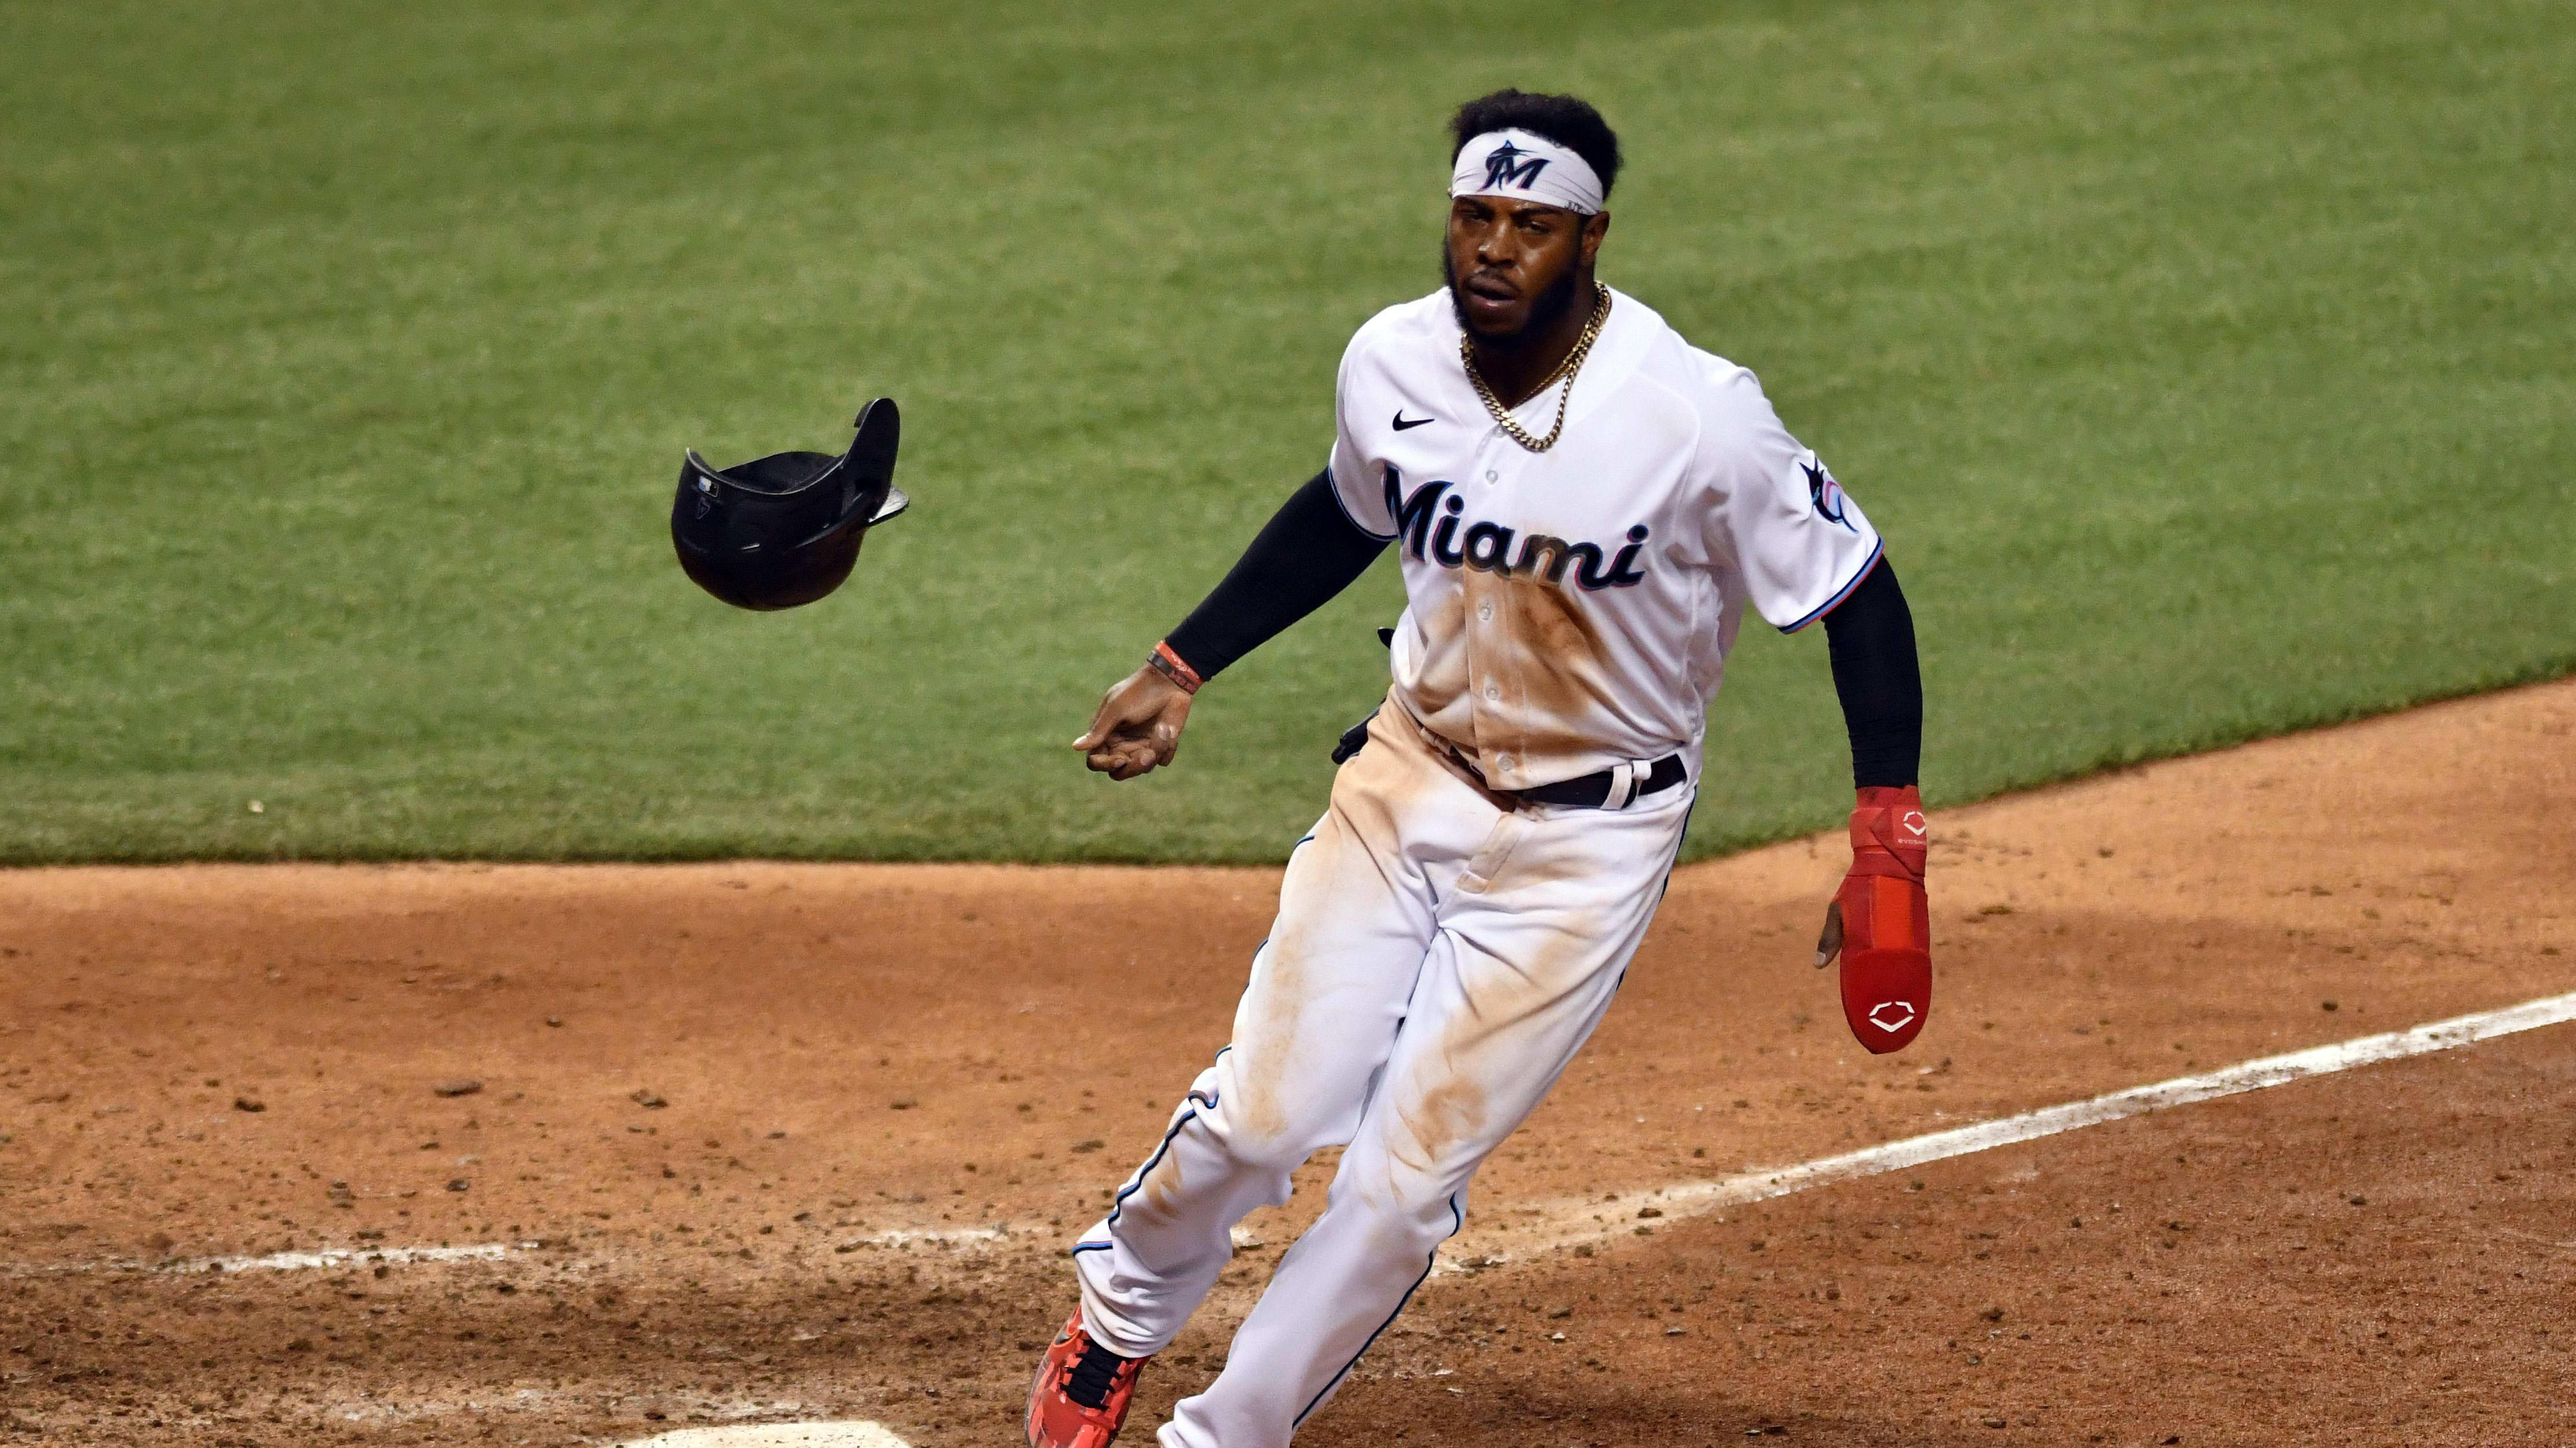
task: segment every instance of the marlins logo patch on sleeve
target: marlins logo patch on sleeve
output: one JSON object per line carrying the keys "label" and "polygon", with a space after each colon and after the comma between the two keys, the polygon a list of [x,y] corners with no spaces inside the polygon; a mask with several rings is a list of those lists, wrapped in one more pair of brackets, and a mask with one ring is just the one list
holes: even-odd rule
{"label": "marlins logo patch on sleeve", "polygon": [[1813,509],[1822,518],[1852,531],[1858,532],[1847,519],[1843,492],[1829,470],[1814,453],[1809,452],[1798,464],[1806,479]]}

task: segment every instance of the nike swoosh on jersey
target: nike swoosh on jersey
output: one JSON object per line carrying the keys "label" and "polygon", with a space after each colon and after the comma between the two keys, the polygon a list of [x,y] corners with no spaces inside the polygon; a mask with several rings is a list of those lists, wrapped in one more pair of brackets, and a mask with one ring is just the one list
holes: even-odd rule
{"label": "nike swoosh on jersey", "polygon": [[1400,408],[1395,411],[1392,424],[1395,431],[1402,431],[1425,425],[1437,420],[1434,416],[1410,420],[1403,418]]}

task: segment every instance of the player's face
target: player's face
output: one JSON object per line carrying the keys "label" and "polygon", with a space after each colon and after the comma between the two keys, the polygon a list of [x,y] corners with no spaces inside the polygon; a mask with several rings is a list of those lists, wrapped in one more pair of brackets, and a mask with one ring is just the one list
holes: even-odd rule
{"label": "player's face", "polygon": [[1499,198],[1470,196],[1452,200],[1444,250],[1444,271],[1461,324],[1482,341],[1507,343],[1526,335],[1545,332],[1571,305],[1607,225],[1607,213],[1589,217],[1554,207]]}

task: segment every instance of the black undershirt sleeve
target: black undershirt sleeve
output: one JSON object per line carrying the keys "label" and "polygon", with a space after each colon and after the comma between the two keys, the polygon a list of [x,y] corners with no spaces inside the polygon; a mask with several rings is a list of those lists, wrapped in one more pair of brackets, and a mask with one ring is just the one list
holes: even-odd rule
{"label": "black undershirt sleeve", "polygon": [[1370,536],[1353,524],[1334,495],[1328,470],[1302,485],[1267,523],[1224,579],[1164,641],[1202,680],[1211,678],[1339,593],[1362,574],[1391,541]]}
{"label": "black undershirt sleeve", "polygon": [[1882,557],[1859,587],[1824,618],[1832,672],[1850,738],[1855,788],[1918,784],[1922,731],[1922,693],[1915,637],[1910,612],[1890,561]]}

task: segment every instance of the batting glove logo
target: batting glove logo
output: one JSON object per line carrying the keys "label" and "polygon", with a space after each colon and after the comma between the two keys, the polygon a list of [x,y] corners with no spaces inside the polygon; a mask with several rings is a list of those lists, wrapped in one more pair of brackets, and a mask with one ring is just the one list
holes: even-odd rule
{"label": "batting glove logo", "polygon": [[1873,1007],[1866,1016],[1870,1023],[1891,1034],[1901,1031],[1916,1019],[1916,1012],[1909,1001],[1895,1000],[1883,1002]]}

